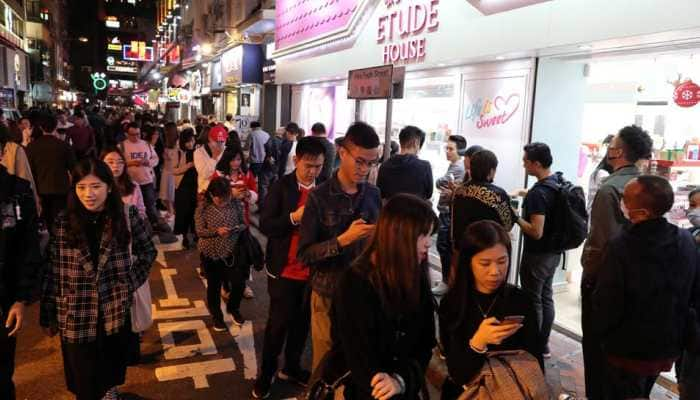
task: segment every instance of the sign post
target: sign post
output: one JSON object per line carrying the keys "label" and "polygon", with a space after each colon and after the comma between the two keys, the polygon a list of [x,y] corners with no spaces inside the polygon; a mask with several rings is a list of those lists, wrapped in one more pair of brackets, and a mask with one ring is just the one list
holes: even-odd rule
{"label": "sign post", "polygon": [[[387,100],[385,124],[384,158],[387,159],[390,153],[391,146],[392,120],[394,89],[395,83],[402,87],[404,72],[403,68],[394,68],[392,64],[349,71],[348,86],[348,99],[355,99],[355,121],[359,120],[361,100],[383,99]],[[399,82],[394,82],[394,76],[399,77]]]}

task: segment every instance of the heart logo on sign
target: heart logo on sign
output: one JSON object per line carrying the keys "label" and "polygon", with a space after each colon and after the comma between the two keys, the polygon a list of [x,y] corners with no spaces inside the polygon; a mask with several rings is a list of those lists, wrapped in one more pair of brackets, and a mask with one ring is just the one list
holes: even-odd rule
{"label": "heart logo on sign", "polygon": [[520,103],[520,95],[516,93],[510,95],[507,99],[501,96],[497,96],[494,100],[494,106],[497,110],[501,111],[505,111],[505,117],[501,121],[502,124],[504,124],[518,111]]}

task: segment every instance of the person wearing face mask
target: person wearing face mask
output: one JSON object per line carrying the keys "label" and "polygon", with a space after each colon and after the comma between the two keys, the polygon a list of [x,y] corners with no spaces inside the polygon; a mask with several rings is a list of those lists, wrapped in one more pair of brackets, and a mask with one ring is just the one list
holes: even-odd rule
{"label": "person wearing face mask", "polygon": [[72,169],[73,182],[66,211],[61,213],[56,222],[50,244],[50,266],[45,271],[41,293],[40,325],[49,337],[59,334],[67,388],[80,400],[115,399],[119,397],[115,387],[124,383],[131,338],[130,306],[135,290],[146,282],[152,265],[156,257],[156,249],[135,207],[129,207],[127,213],[109,168],[104,162],[85,158]]}
{"label": "person wearing face mask", "polygon": [[[487,351],[503,351],[524,350],[539,362],[540,368],[544,368],[539,330],[535,309],[530,296],[521,289],[506,282],[509,272],[511,248],[511,238],[499,223],[486,220],[473,223],[467,227],[462,240],[458,245],[458,262],[452,272],[450,287],[439,308],[439,331],[449,375],[442,388],[442,400],[456,400],[464,391],[463,386],[473,382],[487,361]],[[544,384],[544,379],[539,383]]]}
{"label": "person wearing face mask", "polygon": [[696,351],[698,320],[695,310],[700,306],[700,258],[694,240],[689,232],[670,223],[662,216],[674,206],[674,192],[666,178],[648,175],[636,177],[626,184],[620,204],[621,212],[631,223],[609,241],[605,252],[593,295],[594,328],[602,346],[605,364],[602,399],[648,398],[660,373],[670,370],[685,348]]}
{"label": "person wearing face mask", "polygon": [[647,132],[636,126],[626,126],[612,140],[607,152],[607,160],[614,172],[601,185],[593,201],[590,214],[590,230],[584,246],[581,262],[583,267],[583,274],[581,283],[582,323],[583,336],[582,341],[587,398],[594,400],[602,399],[603,392],[603,372],[605,363],[599,338],[593,329],[595,317],[592,307],[592,294],[596,284],[598,274],[602,267],[603,253],[608,241],[621,232],[629,222],[620,211],[620,202],[625,185],[641,173],[635,164],[638,160],[650,157],[653,143]]}
{"label": "person wearing face mask", "polygon": [[174,234],[179,235],[183,235],[182,244],[183,248],[188,249],[191,245],[189,234],[194,232],[194,216],[197,204],[197,172],[193,161],[195,141],[195,133],[193,128],[186,128],[180,134],[178,145],[178,162],[173,171],[175,178],[175,215]]}
{"label": "person wearing face mask", "polygon": [[345,382],[344,399],[359,400],[418,399],[421,394],[425,395],[425,374],[435,343],[434,309],[428,274],[428,253],[439,222],[429,202],[410,194],[397,194],[391,198],[381,210],[374,235],[357,260],[340,276],[332,307],[333,347],[321,367],[324,382],[330,381],[325,372],[343,364],[350,372],[350,378]]}

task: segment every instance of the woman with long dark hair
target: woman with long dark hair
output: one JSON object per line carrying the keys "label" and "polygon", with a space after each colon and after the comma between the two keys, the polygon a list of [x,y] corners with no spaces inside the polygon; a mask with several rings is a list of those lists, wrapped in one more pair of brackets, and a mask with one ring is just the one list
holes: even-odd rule
{"label": "woman with long dark hair", "polygon": [[50,244],[51,267],[46,270],[42,292],[40,319],[41,325],[49,336],[60,335],[65,375],[68,389],[80,400],[94,400],[117,397],[116,386],[124,383],[131,334],[130,308],[135,290],[145,283],[157,252],[136,209],[130,206],[127,213],[109,168],[104,162],[85,158],[77,164],[72,172],[73,185],[68,197],[67,210],[60,214],[55,224]]}
{"label": "woman with long dark hair", "polygon": [[256,203],[258,199],[256,178],[248,168],[244,153],[241,147],[234,146],[232,147],[227,147],[216,166],[216,176],[223,176],[228,178],[231,182],[232,196],[244,203],[244,215],[246,225],[250,224],[249,214],[251,205]]}
{"label": "woman with long dark hair", "polygon": [[442,399],[456,399],[463,392],[462,386],[470,382],[480,371],[486,360],[486,351],[515,350],[525,350],[536,358],[542,367],[542,350],[538,340],[538,327],[534,308],[529,297],[520,289],[507,283],[510,263],[511,243],[509,235],[501,225],[488,219],[468,225],[458,249],[458,263],[452,271],[450,287],[439,307],[440,338],[447,361],[449,376],[443,387]]}
{"label": "woman with long dark hair", "polygon": [[412,195],[400,194],[391,198],[381,211],[373,238],[365,250],[350,269],[341,276],[333,302],[332,319],[334,348],[329,357],[340,354],[351,372],[344,394],[346,399],[374,399],[385,400],[400,396],[407,399],[416,399],[424,389],[424,374],[435,345],[434,309],[430,289],[427,260],[432,235],[437,229],[438,221],[429,203]]}
{"label": "woman with long dark hair", "polygon": [[179,235],[183,235],[182,244],[183,248],[188,249],[191,245],[189,234],[194,232],[194,216],[197,205],[197,173],[194,163],[195,131],[191,128],[186,128],[180,134],[178,145],[179,155],[178,167],[174,168],[175,184],[176,188],[175,193],[175,217],[174,234]]}
{"label": "woman with long dark hair", "polygon": [[139,186],[134,183],[126,171],[126,163],[125,158],[121,150],[115,146],[111,146],[104,149],[99,158],[107,164],[111,171],[115,181],[115,185],[121,195],[123,203],[134,206],[138,211],[140,216],[146,221],[148,221],[142,193]]}

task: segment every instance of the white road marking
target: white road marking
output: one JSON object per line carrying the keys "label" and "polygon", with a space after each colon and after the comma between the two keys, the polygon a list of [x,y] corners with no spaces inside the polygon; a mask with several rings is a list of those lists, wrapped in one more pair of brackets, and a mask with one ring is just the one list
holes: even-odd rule
{"label": "white road marking", "polygon": [[190,301],[186,298],[179,298],[173,281],[172,277],[178,273],[176,269],[165,269],[161,268],[160,271],[162,278],[163,284],[166,292],[167,298],[159,300],[160,307],[186,307],[190,305]]}
{"label": "white road marking", "polygon": [[194,308],[165,310],[157,310],[155,304],[152,304],[152,315],[154,320],[190,318],[209,316],[209,313],[204,301],[200,300],[193,300]]}
{"label": "white road marking", "polygon": [[236,369],[234,361],[230,358],[222,359],[170,366],[158,368],[155,371],[156,376],[159,381],[168,381],[189,378],[193,379],[195,389],[201,389],[210,387],[206,376],[221,373],[235,371]]}
{"label": "white road marking", "polygon": [[[164,350],[164,356],[166,360],[180,359],[193,356],[197,354],[208,355],[213,355],[218,353],[216,346],[210,333],[203,320],[191,320],[189,321],[183,321],[163,323],[159,323],[158,327]],[[184,331],[196,331],[200,343],[191,345],[176,345],[174,341],[173,332],[182,332]]]}
{"label": "white road marking", "polygon": [[[250,320],[246,321],[242,327],[234,323],[231,315],[227,312],[225,302],[221,301],[221,309],[224,316],[224,321],[228,328],[230,334],[234,339],[242,355],[244,363],[244,379],[256,379],[258,367],[254,340],[252,323]],[[206,289],[207,281],[201,277],[200,268],[196,269]]]}

